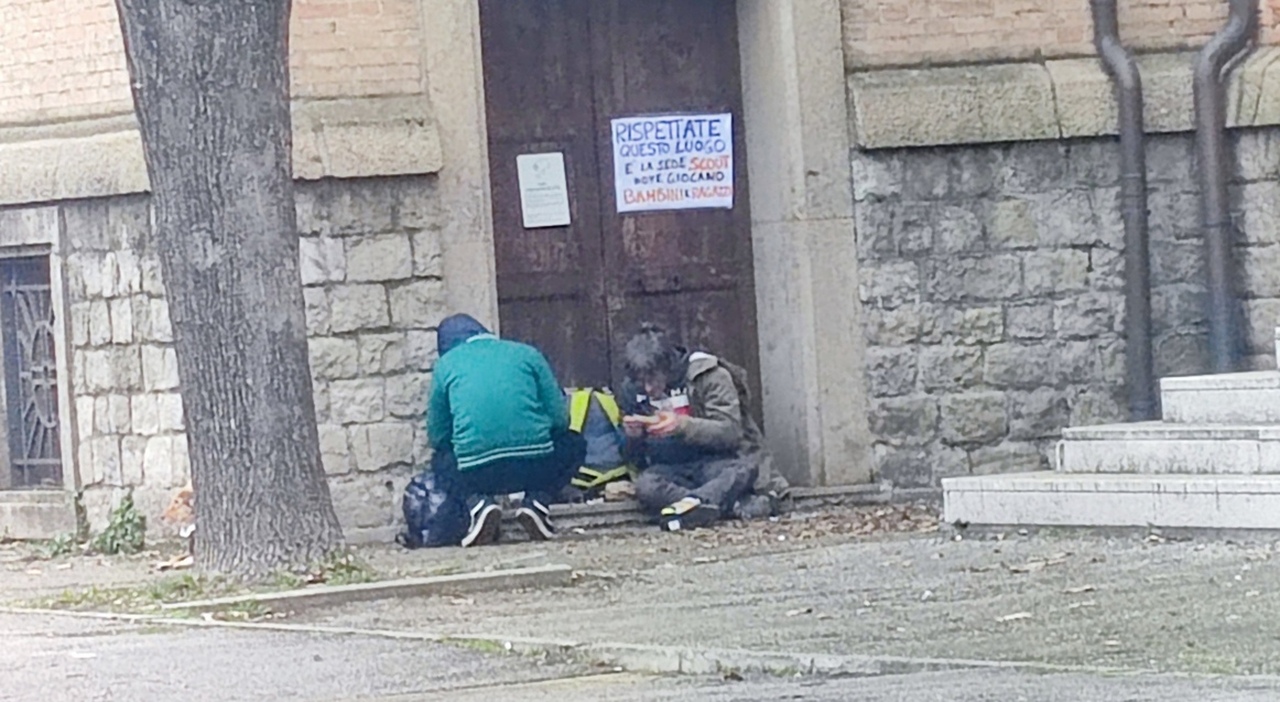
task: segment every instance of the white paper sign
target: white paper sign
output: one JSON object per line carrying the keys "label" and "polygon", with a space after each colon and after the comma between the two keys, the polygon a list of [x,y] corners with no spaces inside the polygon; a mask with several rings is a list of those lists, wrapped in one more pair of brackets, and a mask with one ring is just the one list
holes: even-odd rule
{"label": "white paper sign", "polygon": [[517,170],[522,212],[523,226],[527,229],[568,226],[571,220],[565,165],[563,153],[555,152],[517,155]]}
{"label": "white paper sign", "polygon": [[733,205],[733,146],[731,113],[710,115],[674,115],[612,119],[612,137],[614,156],[616,203],[618,213],[650,211],[715,208],[731,209]]}

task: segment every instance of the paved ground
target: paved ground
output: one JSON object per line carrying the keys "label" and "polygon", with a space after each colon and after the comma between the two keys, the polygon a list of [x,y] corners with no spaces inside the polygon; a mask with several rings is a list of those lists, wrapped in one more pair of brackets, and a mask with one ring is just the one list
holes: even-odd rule
{"label": "paved ground", "polygon": [[[575,587],[551,591],[486,593],[467,597],[372,603],[290,616],[291,622],[437,633],[540,637],[584,641],[938,658],[986,659],[1231,675],[1280,673],[1280,591],[1274,543],[1263,541],[1237,543],[1216,539],[1174,543],[1144,538],[1008,534],[1006,539],[956,540],[935,531],[920,511],[880,510],[849,511],[676,535],[630,530],[544,544],[514,544],[466,551],[451,549],[409,552],[394,548],[366,549],[361,554],[384,573],[416,574],[569,563],[580,573]],[[145,560],[60,559],[30,562],[0,553],[0,599],[14,599],[102,576],[120,582],[148,578]],[[989,684],[1030,685],[1023,678],[994,676]],[[596,679],[591,685],[617,685]]]}
{"label": "paved ground", "polygon": [[[298,620],[364,628],[385,628],[457,634],[476,633],[575,640],[833,653],[1022,661],[1204,673],[1280,673],[1280,637],[1273,634],[1280,619],[1280,576],[1271,543],[1153,542],[1137,536],[1113,538],[1037,536],[955,541],[939,534],[851,539],[821,537],[766,554],[724,543],[725,535],[701,534],[650,536],[556,547],[522,547],[527,554],[567,548],[592,552],[574,564],[591,563],[576,587],[557,591],[481,594],[470,597],[369,604],[301,615]],[[794,536],[753,533],[758,540]],[[495,549],[492,558],[518,551]]]}
{"label": "paved ground", "polygon": [[[581,534],[567,534],[561,541],[539,544],[517,542],[481,549],[433,549],[409,551],[392,544],[357,548],[357,555],[383,578],[480,571],[567,563],[586,573],[624,573],[665,563],[674,558],[707,556],[701,550],[713,545],[717,557],[727,558],[806,550],[866,537],[870,534],[936,528],[932,513],[920,508],[872,508],[844,511],[819,518],[788,519],[778,523],[731,523],[704,533],[695,541],[673,541],[651,529],[594,530]],[[67,555],[49,558],[43,545],[0,543],[0,602],[13,603],[54,597],[66,591],[90,587],[113,588],[140,586],[174,576],[155,572],[152,565],[182,551],[178,544],[160,544],[157,550],[137,556],[104,558],[95,556]]]}
{"label": "paved ground", "polygon": [[322,700],[389,697],[566,677],[588,671],[514,656],[496,656],[439,645],[371,638],[340,638],[284,633],[199,629],[148,628],[135,625],[48,617],[0,615],[0,699],[17,702],[55,700],[198,700],[202,702],[230,702],[242,700]]}
{"label": "paved ground", "polygon": [[101,588],[124,587],[147,581],[156,577],[152,570],[152,562],[159,554],[127,558],[119,557],[111,558],[76,556],[45,557],[45,546],[8,542],[0,544],[0,600],[10,602],[50,597],[70,588],[97,587]]}
{"label": "paved ground", "polygon": [[509,702],[666,702],[673,699],[696,699],[710,702],[796,700],[820,702],[1095,702],[1102,700],[1165,702],[1270,701],[1280,696],[1280,680],[1221,679],[1205,680],[1150,676],[1032,675],[1010,672],[978,671],[828,680],[757,677],[735,682],[714,678],[670,678],[601,672],[509,655],[480,653],[431,644],[360,637],[332,637],[307,634],[140,626],[54,617],[0,615],[1,699],[17,702],[57,700],[237,702],[243,700],[308,700],[314,702],[481,702],[500,698]]}
{"label": "paved ground", "polygon": [[[1155,677],[1113,678],[1081,675],[1041,676],[1011,673],[968,672],[827,680],[784,680],[759,678],[740,682],[726,682],[702,679],[672,679],[607,676],[502,687],[500,698],[508,702],[666,702],[673,699],[713,702],[772,702],[778,700],[798,700],[816,702],[1099,702],[1103,701],[1148,702],[1272,702],[1280,692],[1280,684],[1254,681],[1194,681]],[[495,698],[495,689],[404,697],[402,702],[484,702]]]}

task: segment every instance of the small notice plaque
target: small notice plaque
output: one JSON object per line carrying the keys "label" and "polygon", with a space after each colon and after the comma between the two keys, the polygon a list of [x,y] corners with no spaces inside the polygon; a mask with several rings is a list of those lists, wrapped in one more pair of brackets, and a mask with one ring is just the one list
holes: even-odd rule
{"label": "small notice plaque", "polygon": [[568,226],[571,221],[565,165],[563,152],[525,154],[517,156],[517,169],[523,221],[523,226],[527,229]]}

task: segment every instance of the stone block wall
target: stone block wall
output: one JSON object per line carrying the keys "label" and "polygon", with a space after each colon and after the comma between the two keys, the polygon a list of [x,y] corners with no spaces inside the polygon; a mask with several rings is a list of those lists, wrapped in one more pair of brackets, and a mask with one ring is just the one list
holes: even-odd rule
{"label": "stone block wall", "polygon": [[399,516],[401,490],[414,468],[426,460],[425,410],[436,349],[433,329],[446,312],[439,229],[441,219],[434,177],[320,182],[302,187],[298,197],[302,279],[304,286],[322,454],[336,508],[346,530],[389,527]]}
{"label": "stone block wall", "polygon": [[[75,457],[90,522],[100,528],[118,492],[112,488],[136,487],[139,506],[155,518],[174,488],[188,481],[185,428],[168,309],[157,255],[150,239],[150,216],[146,197],[122,198],[65,203],[61,206],[64,295],[66,301],[77,453]],[[71,457],[64,456],[64,471],[71,471]]]}
{"label": "stone block wall", "polygon": [[[1112,139],[856,152],[853,156],[856,232],[867,351],[867,376],[877,478],[907,487],[936,485],[940,477],[1049,468],[1050,451],[1063,426],[1126,420],[1123,231],[1118,204],[1118,150]],[[1159,376],[1194,374],[1206,370],[1203,261],[1191,135],[1157,136],[1149,142],[1151,242],[1156,369]],[[1280,241],[1277,223],[1280,189],[1280,130],[1238,133],[1237,224],[1242,233],[1237,255],[1253,367],[1269,367],[1274,324],[1280,314]]]}
{"label": "stone block wall", "polygon": [[[444,313],[436,181],[432,176],[301,183],[298,192],[301,262],[322,454],[336,508],[349,536],[390,527],[398,516],[400,491],[414,467],[426,459],[425,408],[435,350],[433,327]],[[158,258],[151,237],[146,197],[126,197],[63,204],[64,268],[79,467],[90,526],[98,529],[123,488],[133,488],[138,505],[154,520],[189,472],[175,355]]]}

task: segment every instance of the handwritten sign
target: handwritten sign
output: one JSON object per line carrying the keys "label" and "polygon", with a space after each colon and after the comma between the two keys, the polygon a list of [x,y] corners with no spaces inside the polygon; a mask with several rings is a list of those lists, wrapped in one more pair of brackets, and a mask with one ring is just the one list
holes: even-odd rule
{"label": "handwritten sign", "polygon": [[517,172],[522,211],[523,226],[527,229],[568,226],[570,222],[570,208],[563,152],[517,155]]}
{"label": "handwritten sign", "polygon": [[617,211],[621,213],[652,211],[734,207],[732,114],[710,115],[678,115],[620,118],[612,120],[616,199]]}

